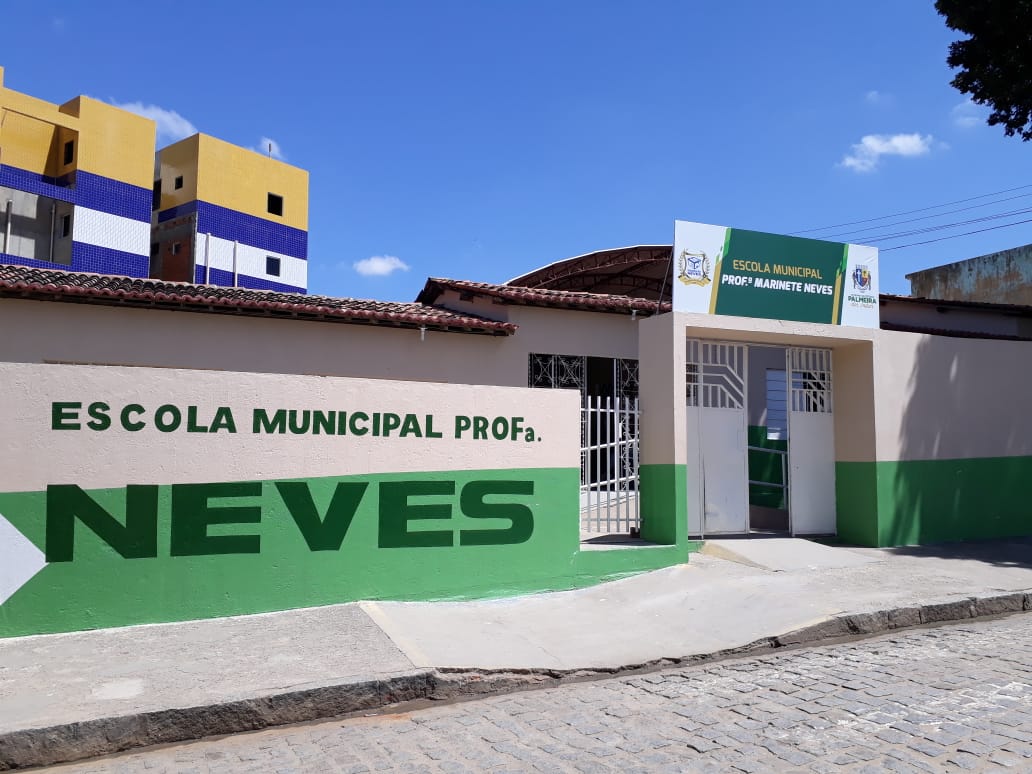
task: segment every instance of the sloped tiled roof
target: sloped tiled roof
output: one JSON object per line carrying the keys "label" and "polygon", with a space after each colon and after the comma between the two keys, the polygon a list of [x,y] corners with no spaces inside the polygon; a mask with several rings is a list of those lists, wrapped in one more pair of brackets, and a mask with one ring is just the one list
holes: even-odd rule
{"label": "sloped tiled roof", "polygon": [[649,315],[672,310],[669,301],[659,304],[655,301],[627,296],[574,291],[544,289],[439,278],[430,278],[416,300],[425,304],[433,304],[445,290],[449,290],[472,296],[483,296],[493,298],[505,303],[533,306],[628,314],[634,312]]}
{"label": "sloped tiled roof", "polygon": [[10,297],[186,311],[314,320],[329,322],[381,325],[496,335],[510,335],[517,329],[515,324],[484,319],[474,315],[457,313],[418,303],[386,302],[213,286],[6,265],[0,265],[0,297]]}

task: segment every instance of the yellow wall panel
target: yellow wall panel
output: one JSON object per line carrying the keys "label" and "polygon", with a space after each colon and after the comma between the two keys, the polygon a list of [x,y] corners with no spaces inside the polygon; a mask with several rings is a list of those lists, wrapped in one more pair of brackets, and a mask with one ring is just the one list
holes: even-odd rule
{"label": "yellow wall panel", "polygon": [[[163,148],[158,154],[158,175],[163,183],[159,209],[164,210],[179,206],[198,199],[197,175],[199,135],[195,135]],[[177,190],[173,187],[177,176],[183,176],[183,187]]]}
{"label": "yellow wall panel", "polygon": [[77,105],[80,122],[80,138],[77,169],[150,189],[153,181],[156,124],[151,120],[86,97],[78,97],[65,106]]}
{"label": "yellow wall panel", "polygon": [[[306,171],[260,154],[206,135],[199,135],[197,198],[206,202],[306,231],[308,227],[308,175]],[[283,216],[277,216],[269,213],[267,208],[269,192],[283,197]]]}
{"label": "yellow wall panel", "polygon": [[25,116],[19,113],[7,112],[3,117],[3,125],[0,131],[0,163],[42,175],[53,175],[49,164],[53,147],[57,140],[57,127],[49,123]]}

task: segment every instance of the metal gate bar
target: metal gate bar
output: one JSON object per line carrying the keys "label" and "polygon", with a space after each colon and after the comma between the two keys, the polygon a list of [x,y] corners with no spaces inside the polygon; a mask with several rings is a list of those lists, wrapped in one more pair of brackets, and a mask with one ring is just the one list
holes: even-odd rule
{"label": "metal gate bar", "polygon": [[603,534],[625,534],[640,527],[640,517],[638,497],[639,429],[639,399],[586,396],[582,411],[583,444],[581,448],[582,476],[580,492],[581,531]]}

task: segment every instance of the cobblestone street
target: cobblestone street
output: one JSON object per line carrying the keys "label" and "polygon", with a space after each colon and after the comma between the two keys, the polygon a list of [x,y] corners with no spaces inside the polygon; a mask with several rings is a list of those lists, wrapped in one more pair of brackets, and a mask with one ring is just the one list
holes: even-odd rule
{"label": "cobblestone street", "polygon": [[997,620],[913,631],[864,641],[509,695],[396,715],[325,722],[164,748],[53,769],[94,774],[122,772],[356,772],[379,771],[444,772],[511,771],[653,772],[794,771],[819,772],[1032,771],[1032,614]]}

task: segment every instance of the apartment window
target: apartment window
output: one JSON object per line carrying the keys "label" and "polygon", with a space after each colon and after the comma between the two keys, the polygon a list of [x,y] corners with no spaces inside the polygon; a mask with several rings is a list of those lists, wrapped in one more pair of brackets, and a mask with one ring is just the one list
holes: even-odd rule
{"label": "apartment window", "polygon": [[153,211],[157,211],[160,207],[162,190],[162,182],[160,178],[154,181],[153,187],[152,208]]}
{"label": "apartment window", "polygon": [[172,242],[171,247],[171,254],[176,255],[180,253],[182,245],[181,242]]}
{"label": "apartment window", "polygon": [[177,176],[174,181],[174,189],[177,190],[181,189],[183,186],[183,176]]}
{"label": "apartment window", "polygon": [[279,216],[283,216],[283,197],[272,193],[268,193],[267,208],[269,213]]}
{"label": "apartment window", "polygon": [[155,258],[159,256],[160,250],[160,242],[152,242],[150,246],[150,258]]}
{"label": "apartment window", "polygon": [[61,237],[64,238],[69,237],[71,233],[71,214],[65,214],[61,216]]}
{"label": "apartment window", "polygon": [[72,163],[74,159],[74,141],[68,141],[64,143],[63,154],[63,164],[68,165]]}
{"label": "apartment window", "polygon": [[281,270],[281,260],[279,257],[271,256],[266,256],[266,274],[272,276],[280,276]]}

